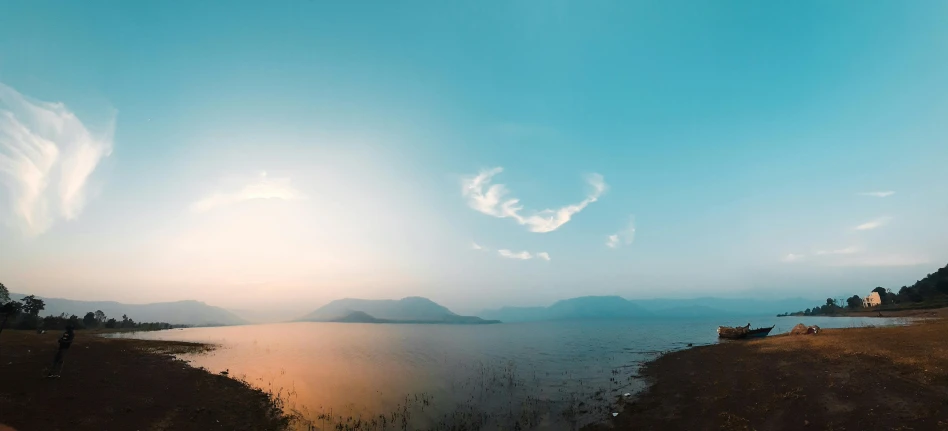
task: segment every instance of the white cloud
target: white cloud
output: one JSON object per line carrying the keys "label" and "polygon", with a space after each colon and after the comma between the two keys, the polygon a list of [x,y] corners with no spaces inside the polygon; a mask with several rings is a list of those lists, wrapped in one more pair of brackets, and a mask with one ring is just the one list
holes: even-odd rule
{"label": "white cloud", "polygon": [[838,260],[830,263],[831,266],[879,267],[914,266],[928,263],[931,261],[927,257],[912,255],[886,254],[884,255],[874,255],[868,256],[850,257]]}
{"label": "white cloud", "polygon": [[533,254],[529,252],[525,251],[515,252],[505,249],[498,250],[498,254],[503,257],[511,259],[528,260],[536,258],[548,261],[552,260],[547,252],[540,252]]}
{"label": "white cloud", "polygon": [[257,179],[247,184],[238,190],[230,192],[220,192],[214,193],[192,204],[190,208],[193,212],[202,213],[223,206],[231,205],[250,200],[259,199],[270,199],[293,200],[302,199],[302,194],[292,187],[290,178],[268,178],[266,172],[262,172]]}
{"label": "white cloud", "polygon": [[612,235],[609,235],[606,242],[606,246],[612,248],[616,248],[623,244],[627,245],[631,244],[634,240],[636,230],[634,220],[632,218],[626,228]]}
{"label": "white cloud", "polygon": [[473,250],[484,251],[484,248],[478,244],[473,242],[471,246]]}
{"label": "white cloud", "polygon": [[859,195],[863,196],[867,196],[883,198],[896,194],[895,193],[894,191],[875,191],[873,192],[867,192],[859,193]]}
{"label": "white cloud", "polygon": [[850,246],[842,249],[832,250],[822,250],[814,252],[817,255],[847,255],[857,253],[861,250],[859,248],[854,246]]}
{"label": "white cloud", "polygon": [[607,241],[606,243],[607,247],[614,248],[618,247],[619,243],[620,243],[619,236],[618,234],[608,235]]}
{"label": "white cloud", "polygon": [[790,263],[791,262],[795,262],[801,260],[806,256],[802,254],[787,253],[781,260],[784,262]]}
{"label": "white cloud", "polygon": [[503,257],[513,259],[528,260],[533,258],[534,256],[530,253],[526,251],[516,252],[516,253],[506,249],[498,249],[498,254]]}
{"label": "white cloud", "polygon": [[114,122],[110,122],[102,136],[94,136],[78,118],[62,103],[54,103],[32,100],[0,82],[0,182],[9,189],[12,217],[28,235],[37,235],[45,231],[58,219],[70,220],[79,216],[86,201],[88,180],[102,159],[111,155]]}
{"label": "white cloud", "polygon": [[503,184],[491,184],[492,177],[502,172],[502,168],[499,167],[483,171],[473,177],[467,178],[462,181],[462,193],[467,199],[470,207],[482,213],[499,218],[512,218],[519,224],[527,226],[531,232],[545,233],[554,231],[571,220],[572,216],[579,212],[591,203],[596,202],[607,187],[601,175],[593,174],[587,178],[588,183],[593,186],[593,190],[583,201],[556,209],[546,209],[539,211],[531,211],[529,215],[523,216],[523,206],[519,205],[519,198],[505,198],[509,191]]}
{"label": "white cloud", "polygon": [[889,217],[882,217],[859,225],[854,228],[856,230],[870,230],[878,228],[887,224],[891,218]]}

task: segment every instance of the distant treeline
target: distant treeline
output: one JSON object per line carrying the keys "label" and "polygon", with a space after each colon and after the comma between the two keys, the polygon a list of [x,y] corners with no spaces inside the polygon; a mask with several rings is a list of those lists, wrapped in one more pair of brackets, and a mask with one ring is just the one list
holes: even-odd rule
{"label": "distant treeline", "polygon": [[46,307],[44,301],[32,295],[26,296],[18,301],[11,300],[8,289],[0,282],[0,332],[8,325],[13,329],[36,330],[63,330],[69,324],[75,329],[114,328],[145,330],[151,330],[170,329],[187,325],[174,325],[163,322],[136,322],[126,315],[122,315],[120,320],[106,316],[101,310],[87,312],[83,317],[63,313],[57,316],[50,316],[40,317],[39,313]]}
{"label": "distant treeline", "polygon": [[[881,302],[880,306],[872,307],[873,310],[882,310],[937,307],[938,306],[948,306],[948,265],[935,271],[911,286],[903,286],[895,293],[882,287],[876,287],[870,291],[879,294]],[[863,309],[863,299],[856,294],[842,301],[827,297],[826,304],[793,313],[786,313],[778,316],[823,315],[834,315],[848,310],[853,311]]]}

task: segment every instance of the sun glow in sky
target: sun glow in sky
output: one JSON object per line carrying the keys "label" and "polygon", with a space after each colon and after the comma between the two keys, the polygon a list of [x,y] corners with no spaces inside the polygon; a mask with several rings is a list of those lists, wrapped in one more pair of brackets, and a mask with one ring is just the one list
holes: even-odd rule
{"label": "sun glow in sky", "polygon": [[237,309],[262,304],[310,309],[340,297],[387,298],[422,295],[460,311],[503,305],[538,305],[580,295],[617,294],[631,298],[717,296],[796,297],[908,284],[948,262],[948,56],[946,2],[751,2],[521,1],[496,2],[176,2],[0,2],[0,280],[14,291],[66,298],[141,302],[194,299]]}

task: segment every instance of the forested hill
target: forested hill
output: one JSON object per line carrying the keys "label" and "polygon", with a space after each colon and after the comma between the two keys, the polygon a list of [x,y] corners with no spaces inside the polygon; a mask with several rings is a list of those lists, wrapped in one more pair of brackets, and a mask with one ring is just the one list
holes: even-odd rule
{"label": "forested hill", "polygon": [[[948,264],[934,272],[929,274],[910,286],[903,286],[896,291],[879,286],[869,291],[878,293],[882,302],[878,310],[895,309],[928,308],[944,306],[948,306]],[[825,303],[802,311],[787,314],[796,315],[828,315],[835,314],[845,311],[855,311],[863,308],[863,298],[857,294],[846,299],[844,304],[832,298],[827,298]]]}
{"label": "forested hill", "polygon": [[[148,322],[165,322],[178,325],[209,326],[246,324],[245,320],[225,309],[194,300],[141,304],[128,304],[111,301],[86,301],[35,296],[45,302],[45,308],[40,312],[41,316],[65,314],[74,314],[82,317],[86,312],[102,311],[108,316],[117,318],[123,315],[133,316],[137,321]],[[17,300],[28,295],[18,293],[10,293],[11,299]]]}

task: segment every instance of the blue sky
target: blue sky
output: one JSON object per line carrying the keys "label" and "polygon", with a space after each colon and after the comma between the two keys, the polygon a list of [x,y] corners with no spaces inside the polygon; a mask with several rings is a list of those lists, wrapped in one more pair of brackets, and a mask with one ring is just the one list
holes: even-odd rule
{"label": "blue sky", "polygon": [[945,2],[709,2],[559,1],[455,2],[175,2],[93,3],[12,1],[0,4],[0,155],[1,275],[10,288],[52,296],[141,302],[193,298],[236,308],[266,297],[272,304],[318,304],[342,296],[381,298],[423,295],[460,310],[505,304],[527,305],[587,294],[619,294],[630,298],[703,296],[826,297],[908,284],[948,262],[948,122],[948,33]]}

